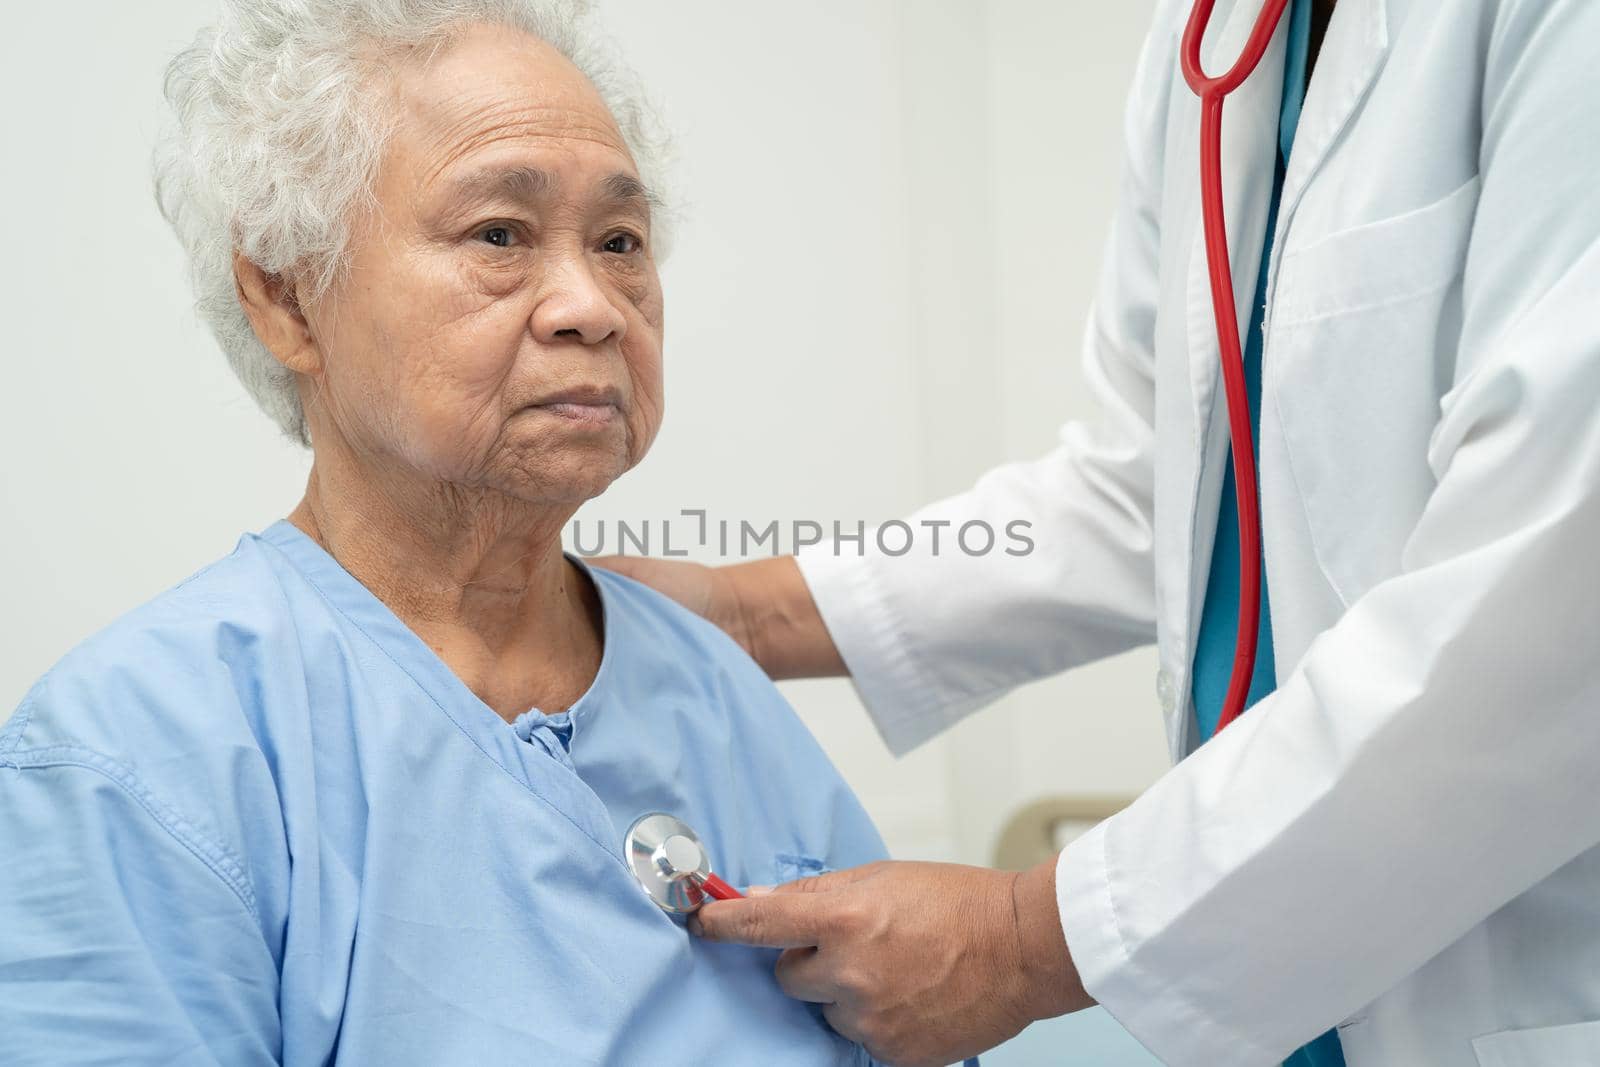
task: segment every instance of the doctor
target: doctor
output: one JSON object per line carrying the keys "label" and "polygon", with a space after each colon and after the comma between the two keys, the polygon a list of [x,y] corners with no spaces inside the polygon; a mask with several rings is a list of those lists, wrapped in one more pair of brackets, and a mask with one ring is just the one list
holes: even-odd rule
{"label": "doctor", "polygon": [[[1097,426],[1067,425],[1050,455],[992,470],[969,493],[931,505],[907,521],[1032,521],[1033,553],[872,555],[823,545],[801,556],[714,569],[652,561],[618,562],[725,626],[775,677],[849,673],[891,747],[902,753],[1017,685],[1155,639],[1161,666],[1156,685],[1177,766],[1128,809],[1021,876],[957,866],[890,863],[826,876],[702,911],[703,936],[787,948],[777,971],[791,995],[822,1003],[832,1023],[892,1062],[941,1063],[987,1048],[1032,1020],[1099,1002],[1168,1064],[1533,1065],[1600,1063],[1600,298],[1600,3],[1587,0],[1296,0],[1256,75],[1227,104],[1223,150],[1233,270],[1258,442],[1266,592],[1252,708],[1212,740],[1232,653],[1240,576],[1226,429],[1199,208],[1198,103],[1178,69],[1186,0],[1161,0],[1127,109],[1125,182],[1083,356],[1105,415]],[[1240,52],[1260,0],[1221,0],[1202,52],[1207,71],[1223,71]]]}

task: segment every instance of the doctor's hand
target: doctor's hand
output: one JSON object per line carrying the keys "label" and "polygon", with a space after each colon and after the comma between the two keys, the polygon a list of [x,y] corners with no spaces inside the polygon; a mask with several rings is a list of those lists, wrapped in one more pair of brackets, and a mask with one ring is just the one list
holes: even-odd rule
{"label": "doctor's hand", "polygon": [[715,567],[687,561],[613,555],[591,559],[587,562],[640,581],[718,626],[737,642],[773,679],[840,676],[847,671],[793,557],[786,556]]}
{"label": "doctor's hand", "polygon": [[994,1047],[1032,1022],[1093,1005],[1077,977],[1060,926],[1052,860],[1022,874],[949,864],[883,862],[790,883],[742,900],[707,903],[690,921],[691,930],[707,939],[786,949],[775,968],[779,984],[791,997],[821,1004],[828,1022],[842,1035],[862,1043],[874,1057],[895,1065],[946,1065]]}

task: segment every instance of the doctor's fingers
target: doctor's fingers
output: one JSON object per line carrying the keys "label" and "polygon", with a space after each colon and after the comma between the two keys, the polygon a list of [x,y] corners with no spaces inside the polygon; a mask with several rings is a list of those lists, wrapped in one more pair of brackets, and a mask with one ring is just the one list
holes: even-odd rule
{"label": "doctor's fingers", "polygon": [[835,971],[834,960],[817,948],[789,948],[780,957],[775,967],[775,976],[783,992],[793,999],[826,1005],[850,999],[851,991],[845,988]]}
{"label": "doctor's fingers", "polygon": [[774,892],[744,899],[708,902],[693,915],[689,924],[692,932],[709,941],[740,943],[753,946],[785,949],[819,945],[832,920],[826,895],[781,894]]}
{"label": "doctor's fingers", "polygon": [[822,1012],[829,1025],[839,1034],[864,1046],[875,1062],[891,1067],[944,1067],[955,1060],[916,1038],[897,1035],[892,1028],[859,1006],[846,1002],[823,1005]]}

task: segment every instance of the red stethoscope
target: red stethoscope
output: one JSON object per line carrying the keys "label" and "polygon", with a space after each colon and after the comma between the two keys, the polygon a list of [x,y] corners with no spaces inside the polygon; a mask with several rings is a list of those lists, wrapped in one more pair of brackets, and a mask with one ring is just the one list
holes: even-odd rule
{"label": "red stethoscope", "polygon": [[708,899],[722,900],[739,899],[743,895],[712,871],[708,851],[694,830],[675,816],[657,812],[639,816],[624,836],[623,855],[638,884],[655,904],[670,915],[685,916],[697,911]]}
{"label": "red stethoscope", "polygon": [[1266,0],[1237,62],[1223,76],[1207,77],[1201,64],[1200,50],[1216,0],[1196,0],[1181,42],[1181,64],[1185,80],[1201,101],[1201,186],[1204,234],[1228,415],[1240,537],[1240,601],[1235,656],[1217,731],[1229,725],[1244,709],[1256,661],[1259,626],[1262,558],[1257,479],[1252,430],[1226,232],[1221,163],[1221,132],[1224,100],[1250,77],[1263,59],[1289,0]]}

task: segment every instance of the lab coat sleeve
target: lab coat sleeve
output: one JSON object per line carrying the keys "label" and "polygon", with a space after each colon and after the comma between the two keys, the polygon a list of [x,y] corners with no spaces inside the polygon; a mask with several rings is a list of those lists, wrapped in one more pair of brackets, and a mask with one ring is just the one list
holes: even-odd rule
{"label": "lab coat sleeve", "polygon": [[1172,1065],[1267,1064],[1358,1011],[1525,890],[1600,842],[1600,822],[1592,817],[1600,755],[1600,610],[1594,553],[1600,544],[1600,339],[1600,189],[1593,177],[1600,112],[1594,105],[1593,43],[1600,38],[1600,4],[1502,4],[1488,56],[1478,210],[1464,280],[1464,327],[1456,375],[1428,449],[1437,484],[1403,554],[1400,573],[1374,587],[1313,643],[1278,691],[1162,779],[1131,807],[1066,848],[1056,868],[1063,930],[1087,989],[1154,1053]]}
{"label": "lab coat sleeve", "polygon": [[[868,531],[863,544],[829,541],[800,552],[796,560],[861,698],[892,751],[902,754],[1018,685],[1154,640],[1154,584],[1152,552],[1154,341],[1159,236],[1157,223],[1166,109],[1172,74],[1174,17],[1163,14],[1145,45],[1126,112],[1123,187],[1083,344],[1084,374],[1103,414],[1097,425],[1068,423],[1053,450],[1036,460],[1005,465],[986,473],[969,491],[927,506],[902,520],[910,530]],[[965,523],[986,523],[996,539],[994,550],[969,556],[957,540]],[[981,547],[987,534],[974,526],[969,543]],[[909,539],[911,551],[891,556]]]}
{"label": "lab coat sleeve", "polygon": [[71,746],[7,754],[0,734],[0,1057],[7,1065],[96,1063],[253,1065],[278,1062],[277,968],[242,887],[244,872],[140,783],[126,767],[96,752]]}

